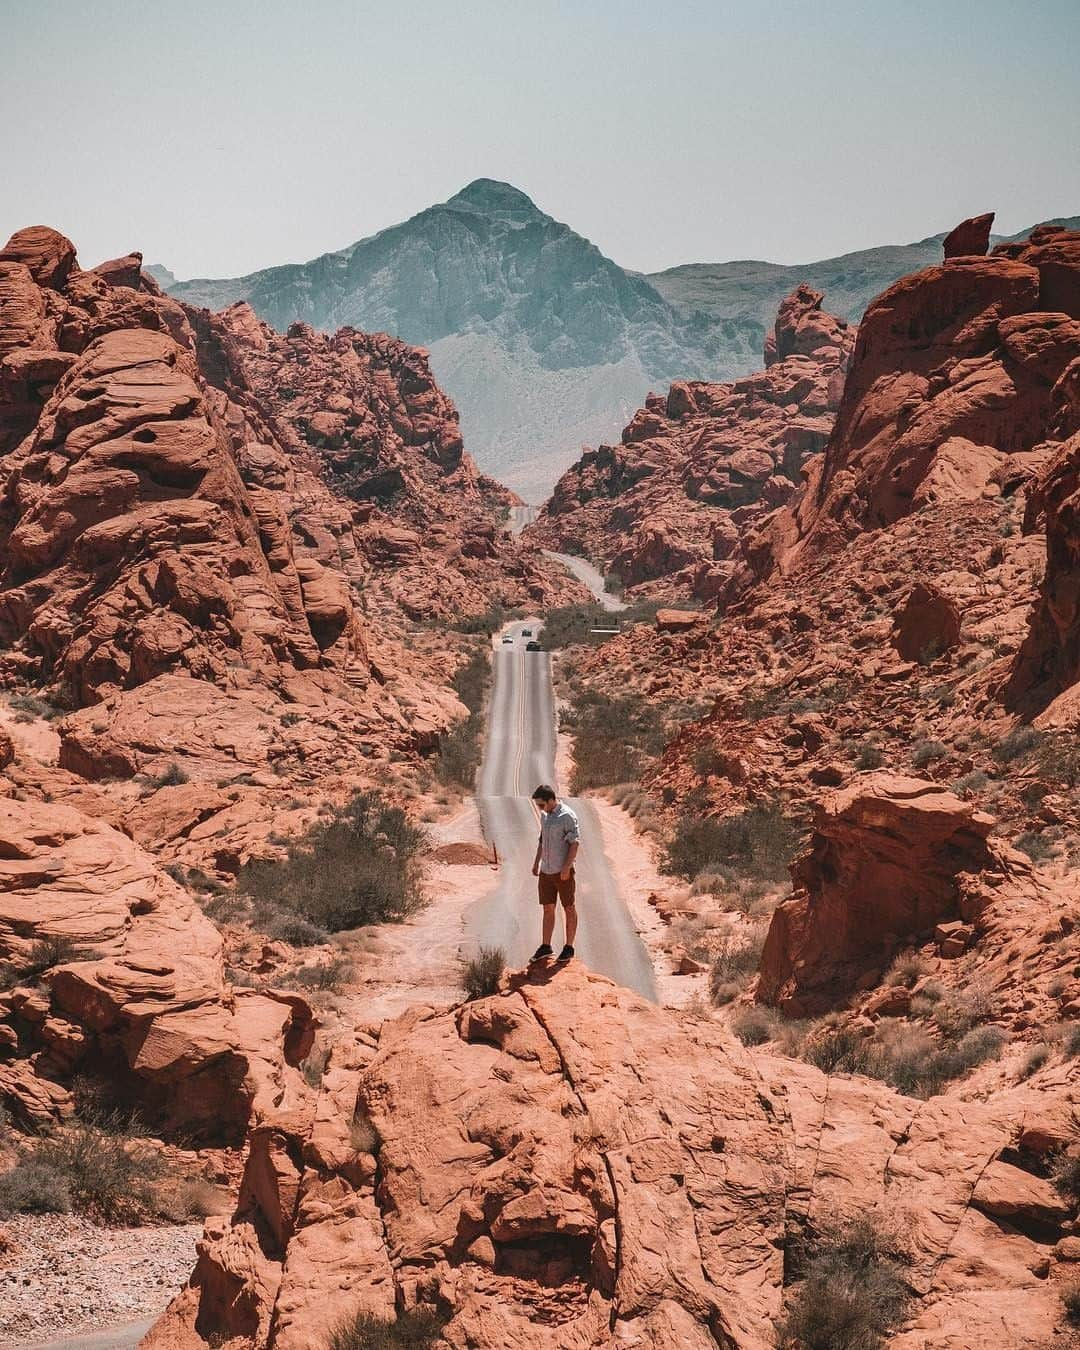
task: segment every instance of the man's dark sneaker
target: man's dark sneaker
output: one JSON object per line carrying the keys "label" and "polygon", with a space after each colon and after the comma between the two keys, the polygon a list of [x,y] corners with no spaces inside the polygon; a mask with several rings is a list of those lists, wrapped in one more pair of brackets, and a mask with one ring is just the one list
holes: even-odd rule
{"label": "man's dark sneaker", "polygon": [[564,963],[570,961],[575,956],[575,948],[567,943],[562,949],[557,959],[557,963]]}
{"label": "man's dark sneaker", "polygon": [[544,959],[549,958],[553,955],[553,950],[551,946],[547,944],[541,944],[537,949],[531,958],[531,962],[536,962]]}

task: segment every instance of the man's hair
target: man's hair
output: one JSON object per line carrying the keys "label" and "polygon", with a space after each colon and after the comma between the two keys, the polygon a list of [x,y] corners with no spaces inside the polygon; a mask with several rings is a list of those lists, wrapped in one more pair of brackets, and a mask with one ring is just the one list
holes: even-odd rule
{"label": "man's hair", "polygon": [[550,785],[542,784],[535,789],[532,795],[532,799],[538,801],[548,801],[555,800],[557,795],[554,790]]}

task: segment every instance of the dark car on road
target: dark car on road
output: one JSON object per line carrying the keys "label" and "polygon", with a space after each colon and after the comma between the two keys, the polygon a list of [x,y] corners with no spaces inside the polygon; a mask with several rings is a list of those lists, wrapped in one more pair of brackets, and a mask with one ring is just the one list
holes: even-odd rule
{"label": "dark car on road", "polygon": [[535,640],[531,640],[526,643],[526,652],[538,652],[544,650],[539,642]]}

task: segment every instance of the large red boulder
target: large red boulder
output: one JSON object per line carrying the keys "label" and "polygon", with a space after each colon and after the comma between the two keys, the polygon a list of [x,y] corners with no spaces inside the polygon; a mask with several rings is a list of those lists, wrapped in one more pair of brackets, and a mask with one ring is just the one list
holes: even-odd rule
{"label": "large red boulder", "polygon": [[793,865],[794,896],[774,913],[762,957],[757,999],[800,1015],[840,1004],[861,984],[876,978],[899,946],[931,933],[939,922],[964,916],[964,874],[977,874],[997,864],[987,840],[993,819],[934,783],[884,772],[858,776],[852,783],[825,799],[816,812],[809,851]]}
{"label": "large red boulder", "polygon": [[959,641],[961,624],[960,610],[955,601],[937,586],[920,580],[913,587],[895,616],[893,643],[903,660],[927,663],[955,647]]}
{"label": "large red boulder", "polygon": [[943,242],[944,258],[960,256],[984,256],[989,249],[990,231],[996,213],[990,212],[963,221],[947,234]]}

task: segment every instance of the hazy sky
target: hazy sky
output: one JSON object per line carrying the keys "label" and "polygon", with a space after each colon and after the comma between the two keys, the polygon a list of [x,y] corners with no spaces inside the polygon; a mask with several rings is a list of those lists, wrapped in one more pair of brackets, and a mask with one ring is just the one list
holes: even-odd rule
{"label": "hazy sky", "polygon": [[480,176],[510,180],[625,266],[651,271],[682,262],[753,257],[794,263],[880,243],[916,240],[983,210],[996,209],[1002,234],[1055,214],[1080,214],[1080,2],[1076,0],[648,0],[407,0],[186,0],[168,6],[143,0],[0,0],[0,126],[0,237],[30,222],[51,224],[73,237],[85,266],[135,248],[184,277],[234,275],[335,249],[407,217]]}

